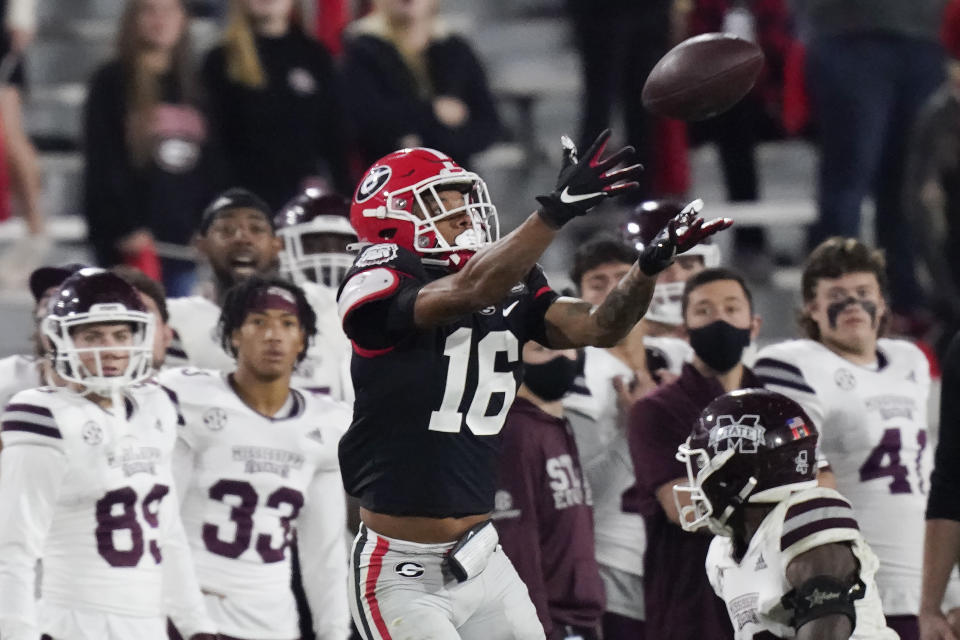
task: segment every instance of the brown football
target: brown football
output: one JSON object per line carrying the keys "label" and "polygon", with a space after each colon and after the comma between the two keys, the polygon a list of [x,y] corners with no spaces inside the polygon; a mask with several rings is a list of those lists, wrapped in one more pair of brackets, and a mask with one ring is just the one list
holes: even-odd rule
{"label": "brown football", "polygon": [[757,45],[731,34],[721,33],[708,33],[685,40],[665,54],[651,71],[642,91],[642,103],[651,112],[657,115],[689,121],[701,120],[720,114],[733,106],[747,94],[754,85],[764,63],[763,53]]}

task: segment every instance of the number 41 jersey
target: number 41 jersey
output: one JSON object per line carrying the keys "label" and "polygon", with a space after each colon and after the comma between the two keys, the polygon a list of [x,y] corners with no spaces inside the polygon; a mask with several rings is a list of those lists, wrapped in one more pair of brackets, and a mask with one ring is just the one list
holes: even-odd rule
{"label": "number 41 jersey", "polygon": [[356,396],[353,423],[340,444],[341,469],[347,491],[372,511],[394,515],[432,517],[459,517],[493,511],[500,432],[519,385],[521,348],[527,340],[545,341],[544,314],[556,298],[539,267],[534,267],[523,281],[516,284],[501,302],[433,328],[421,329],[414,325],[414,303],[421,288],[450,272],[426,266],[415,254],[394,244],[369,245],[359,254],[338,295],[338,305],[344,328],[354,347],[351,371]]}
{"label": "number 41 jersey", "polygon": [[[759,354],[753,369],[765,386],[786,395],[800,403],[820,431],[819,450],[835,475],[838,489],[851,503],[865,538],[881,562],[876,578],[886,615],[917,615],[919,607],[926,499],[932,456],[927,443],[927,397],[930,389],[929,362],[916,346],[904,340],[881,339],[878,343],[876,368],[855,365],[816,341],[794,340],[766,347]],[[946,602],[951,606],[960,605],[960,582],[955,575],[948,589]]]}

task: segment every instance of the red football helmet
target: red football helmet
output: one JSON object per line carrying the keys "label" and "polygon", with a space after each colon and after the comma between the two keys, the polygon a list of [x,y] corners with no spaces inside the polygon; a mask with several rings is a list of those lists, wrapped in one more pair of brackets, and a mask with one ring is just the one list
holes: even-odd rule
{"label": "red football helmet", "polygon": [[[712,401],[702,412],[686,442],[679,447],[676,458],[687,465],[688,484],[673,487],[683,530],[692,531],[706,526],[717,535],[734,535],[729,519],[747,503],[778,503],[792,493],[817,486],[816,448],[818,437],[817,429],[800,405],[782,394],[763,389],[744,389],[725,394]],[[681,506],[679,494],[689,494],[691,505]]]}
{"label": "red football helmet", "polygon": [[[367,170],[355,193],[350,213],[350,220],[361,242],[378,243],[391,242],[415,252],[428,261],[433,260],[458,270],[477,250],[499,239],[499,227],[496,209],[491,202],[486,185],[479,176],[462,168],[447,155],[429,148],[413,148],[396,151],[380,159]],[[449,244],[437,229],[436,222],[448,217],[463,215],[469,216],[470,225]],[[447,210],[439,196],[439,191],[456,190],[464,194],[464,205]]]}
{"label": "red football helmet", "polygon": [[316,188],[308,188],[284,206],[273,220],[277,235],[284,240],[284,248],[279,255],[281,275],[297,283],[308,281],[316,282],[329,287],[338,287],[355,259],[355,255],[346,250],[347,244],[356,241],[357,235],[349,221],[350,210],[349,201],[338,194],[326,193]]}

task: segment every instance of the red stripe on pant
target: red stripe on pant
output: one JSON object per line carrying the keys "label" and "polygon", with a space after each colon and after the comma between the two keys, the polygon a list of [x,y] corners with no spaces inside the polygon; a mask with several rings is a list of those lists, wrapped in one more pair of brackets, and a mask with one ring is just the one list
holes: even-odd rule
{"label": "red stripe on pant", "polygon": [[382,561],[389,547],[387,540],[378,537],[377,543],[370,559],[365,588],[365,597],[374,623],[383,640],[392,640],[383,619],[375,595],[375,587],[382,568]]}

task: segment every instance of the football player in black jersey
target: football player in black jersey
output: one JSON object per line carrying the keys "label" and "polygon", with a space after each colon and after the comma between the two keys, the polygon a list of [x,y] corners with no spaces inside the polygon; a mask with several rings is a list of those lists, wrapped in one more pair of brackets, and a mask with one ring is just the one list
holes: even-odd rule
{"label": "football player in black jersey", "polygon": [[554,192],[537,198],[541,207],[505,238],[499,239],[497,215],[483,180],[438,151],[422,148],[398,150],[369,168],[354,195],[350,218],[363,247],[338,294],[339,313],[354,350],[351,372],[356,393],[353,424],[340,443],[341,469],[347,491],[360,500],[363,524],[353,549],[351,599],[355,619],[365,639],[539,639],[545,636],[523,584],[498,545],[490,519],[496,486],[499,433],[520,381],[520,350],[528,339],[555,348],[614,345],[636,324],[647,308],[657,276],[679,254],[733,222],[723,219],[706,224],[693,213],[660,222],[661,233],[646,247],[630,271],[599,307],[554,293],[536,262],[564,224],[607,198],[634,190],[640,169],[629,146],[604,158],[609,131],[600,135],[581,161],[573,144],[564,137],[564,161]]}

